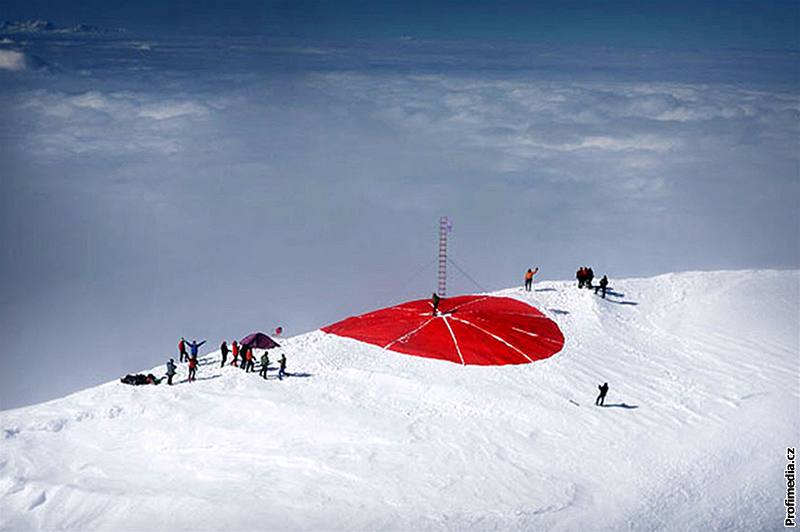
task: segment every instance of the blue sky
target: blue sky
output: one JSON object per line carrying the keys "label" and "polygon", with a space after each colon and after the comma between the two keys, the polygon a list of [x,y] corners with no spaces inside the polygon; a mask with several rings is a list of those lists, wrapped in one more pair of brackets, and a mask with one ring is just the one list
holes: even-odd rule
{"label": "blue sky", "polygon": [[45,18],[67,24],[84,23],[108,27],[123,27],[135,32],[242,35],[246,34],[277,35],[316,39],[395,38],[402,36],[429,39],[452,39],[515,40],[555,44],[681,48],[797,49],[800,11],[799,2],[711,1],[603,1],[597,2],[451,1],[447,2],[353,1],[271,1],[235,0],[224,2],[197,0],[177,2],[143,1],[110,6],[106,1],[65,2],[26,0],[6,0],[3,16],[8,19]]}
{"label": "blue sky", "polygon": [[[0,361],[0,408],[46,399],[165,361],[180,335],[219,341],[282,325],[290,335],[310,330],[354,313],[429,294],[435,286],[436,231],[440,214],[453,217],[452,257],[487,290],[515,285],[528,266],[539,265],[542,278],[567,279],[584,263],[613,278],[695,269],[797,268],[800,263],[798,185],[798,3],[502,3],[490,9],[479,3],[226,3],[139,3],[115,8],[99,2],[5,2],[0,19],[46,18],[63,28],[80,23],[128,31],[102,34],[0,34],[0,235],[5,243],[0,260],[0,336],[7,351]],[[472,281],[452,271],[450,292],[475,291]]]}

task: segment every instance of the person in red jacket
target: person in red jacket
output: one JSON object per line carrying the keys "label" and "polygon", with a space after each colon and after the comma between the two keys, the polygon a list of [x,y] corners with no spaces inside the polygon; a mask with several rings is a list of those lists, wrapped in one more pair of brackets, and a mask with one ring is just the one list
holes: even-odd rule
{"label": "person in red jacket", "polygon": [[586,280],[587,271],[586,267],[581,266],[577,271],[576,274],[576,278],[578,281],[578,288],[583,288],[585,284]]}
{"label": "person in red jacket", "polygon": [[246,364],[245,368],[248,373],[254,370],[254,365],[253,352],[252,347],[247,347],[245,354]]}
{"label": "person in red jacket", "polygon": [[237,361],[239,354],[239,347],[238,343],[235,339],[232,343],[232,360],[231,365],[236,367],[237,365]]}
{"label": "person in red jacket", "polygon": [[187,352],[186,349],[186,345],[185,338],[183,337],[182,336],[178,344],[179,354],[179,362],[184,362],[184,358],[188,361],[189,357]]}
{"label": "person in red jacket", "polygon": [[189,370],[188,381],[194,381],[196,378],[196,374],[198,362],[196,355],[189,358],[189,367],[188,365]]}

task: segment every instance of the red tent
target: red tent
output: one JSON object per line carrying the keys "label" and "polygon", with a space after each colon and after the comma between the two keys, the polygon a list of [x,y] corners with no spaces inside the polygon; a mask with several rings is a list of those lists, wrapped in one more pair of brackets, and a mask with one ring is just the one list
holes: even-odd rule
{"label": "red tent", "polygon": [[441,299],[438,316],[432,316],[432,302],[427,299],[412,301],[346,319],[323,328],[324,332],[358,340],[401,353],[417,356],[447,360],[463,364],[488,365],[523,364],[547,358],[563,349],[564,337],[557,325],[537,309],[519,300],[502,297],[467,295]]}

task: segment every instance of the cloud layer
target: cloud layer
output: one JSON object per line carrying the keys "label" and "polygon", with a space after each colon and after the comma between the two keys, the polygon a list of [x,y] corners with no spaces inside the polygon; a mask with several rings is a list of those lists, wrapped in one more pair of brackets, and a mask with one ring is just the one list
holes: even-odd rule
{"label": "cloud layer", "polygon": [[191,137],[191,128],[206,119],[209,113],[209,107],[185,98],[174,98],[127,92],[115,92],[103,93],[96,90],[74,94],[40,90],[21,94],[18,100],[18,110],[32,120],[28,148],[38,154],[56,157],[71,154],[97,153],[102,157],[114,157],[131,154],[144,155],[150,153],[171,154],[182,150]]}
{"label": "cloud layer", "polygon": [[[452,257],[486,289],[513,285],[527,266],[540,265],[543,277],[566,278],[582,263],[613,277],[702,268],[797,267],[800,257],[795,242],[799,221],[797,168],[800,107],[796,82],[784,69],[786,57],[590,50],[580,55],[559,49],[406,41],[366,44],[272,42],[264,39],[83,39],[62,37],[18,44],[21,55],[44,58],[53,69],[19,69],[22,59],[3,50],[0,92],[0,235],[5,243],[0,275],[1,333],[10,352],[26,353],[23,341],[44,328],[63,338],[63,353],[97,364],[96,379],[158,362],[177,334],[214,338],[282,325],[292,333],[433,290],[437,219],[443,213],[454,218]],[[475,290],[471,280],[453,271],[451,292]],[[110,357],[98,346],[125,345],[125,356]]]}

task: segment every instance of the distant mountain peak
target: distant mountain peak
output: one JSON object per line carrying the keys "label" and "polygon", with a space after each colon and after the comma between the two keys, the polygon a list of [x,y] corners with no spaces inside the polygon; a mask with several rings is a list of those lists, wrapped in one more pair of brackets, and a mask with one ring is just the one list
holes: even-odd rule
{"label": "distant mountain peak", "polygon": [[125,30],[120,29],[112,29],[102,28],[85,24],[79,24],[67,27],[60,27],[50,21],[39,19],[34,19],[25,21],[5,21],[0,24],[0,33],[50,33],[73,34],[97,34],[118,33]]}

